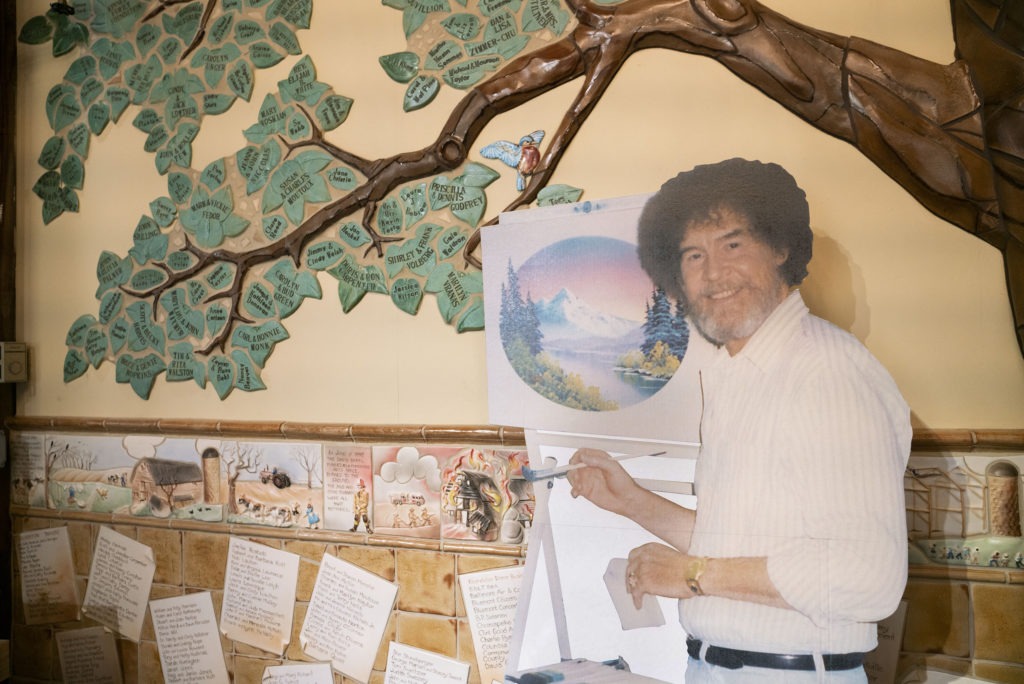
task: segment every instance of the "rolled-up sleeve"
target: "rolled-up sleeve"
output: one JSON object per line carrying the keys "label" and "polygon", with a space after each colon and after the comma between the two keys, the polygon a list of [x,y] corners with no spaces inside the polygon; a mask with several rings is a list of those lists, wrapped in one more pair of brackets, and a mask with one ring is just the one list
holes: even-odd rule
{"label": "rolled-up sleeve", "polygon": [[824,364],[803,385],[783,412],[783,463],[791,478],[794,508],[804,534],[797,538],[779,541],[778,547],[768,558],[768,575],[786,602],[820,626],[845,622],[871,622],[887,617],[896,607],[904,590],[907,573],[907,540],[903,480],[910,444],[909,410],[888,375],[843,364]]}

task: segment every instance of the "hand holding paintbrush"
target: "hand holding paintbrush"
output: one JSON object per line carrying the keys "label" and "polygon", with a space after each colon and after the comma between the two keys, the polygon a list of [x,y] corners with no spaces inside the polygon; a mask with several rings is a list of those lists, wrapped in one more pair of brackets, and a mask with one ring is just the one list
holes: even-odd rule
{"label": "hand holding paintbrush", "polygon": [[[532,482],[552,478],[563,477],[569,472],[576,469],[582,468],[588,466],[584,462],[577,463],[549,468],[533,469],[528,466],[522,467],[522,472],[525,479]],[[656,456],[665,455],[665,450],[653,453],[621,454],[610,458],[614,461],[621,461],[644,456]]]}

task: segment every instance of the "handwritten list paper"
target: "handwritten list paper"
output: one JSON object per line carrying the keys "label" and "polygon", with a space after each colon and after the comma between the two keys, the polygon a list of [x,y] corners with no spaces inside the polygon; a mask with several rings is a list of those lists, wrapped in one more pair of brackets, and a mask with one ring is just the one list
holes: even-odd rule
{"label": "handwritten list paper", "polygon": [[299,640],[303,651],[314,659],[331,662],[334,669],[351,678],[367,682],[397,594],[397,586],[365,570],[330,555],[324,555],[322,560]]}
{"label": "handwritten list paper", "polygon": [[123,684],[114,635],[101,626],[56,632],[56,639],[64,684]]}
{"label": "handwritten list paper", "polygon": [[470,665],[429,651],[419,649],[392,641],[389,646],[389,652],[384,684],[467,684]]}
{"label": "handwritten list paper", "polygon": [[261,684],[334,684],[333,672],[329,663],[315,663],[313,664],[268,666],[264,671]]}
{"label": "handwritten list paper", "polygon": [[220,622],[220,629],[227,638],[245,643],[272,653],[283,654],[290,637],[294,608],[296,584],[300,559],[298,555],[234,537],[230,541]]}
{"label": "handwritten list paper", "polygon": [[25,618],[27,625],[78,620],[80,615],[70,543],[66,526],[25,532],[19,535],[17,544]]}
{"label": "handwritten list paper", "polygon": [[135,642],[139,641],[155,568],[155,562],[152,551],[149,547],[114,531],[110,528],[100,526],[82,612],[91,618]]}
{"label": "handwritten list paper", "polygon": [[460,575],[459,579],[476,653],[481,681],[504,681],[504,671],[513,630],[515,616],[523,574],[522,565],[502,569]]}
{"label": "handwritten list paper", "polygon": [[230,682],[226,668],[211,597],[209,591],[150,601],[150,607],[165,684],[226,684]]}

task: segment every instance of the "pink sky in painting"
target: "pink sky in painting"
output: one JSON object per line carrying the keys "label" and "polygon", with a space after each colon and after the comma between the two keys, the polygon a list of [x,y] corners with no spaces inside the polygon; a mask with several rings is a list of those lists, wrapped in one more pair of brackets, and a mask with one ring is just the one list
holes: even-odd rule
{"label": "pink sky in painting", "polygon": [[635,245],[618,239],[589,236],[563,240],[544,247],[527,259],[517,270],[523,298],[529,293],[534,301],[551,298],[564,287],[591,306],[611,314],[642,322],[646,303],[653,292],[653,285],[640,266]]}

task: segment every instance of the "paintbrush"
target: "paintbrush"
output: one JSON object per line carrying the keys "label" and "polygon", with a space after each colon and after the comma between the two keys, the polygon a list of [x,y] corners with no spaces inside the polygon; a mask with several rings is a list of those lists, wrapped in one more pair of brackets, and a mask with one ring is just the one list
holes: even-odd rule
{"label": "paintbrush", "polygon": [[[571,464],[549,468],[533,469],[528,466],[523,466],[522,471],[523,476],[526,480],[531,482],[559,477],[563,477],[570,471],[588,466],[584,463],[580,462],[579,463]],[[660,452],[648,453],[626,454],[610,457],[614,461],[621,461],[644,456],[657,456],[664,455],[667,451],[658,451]]]}

